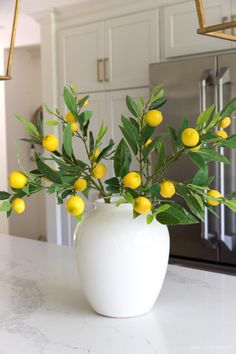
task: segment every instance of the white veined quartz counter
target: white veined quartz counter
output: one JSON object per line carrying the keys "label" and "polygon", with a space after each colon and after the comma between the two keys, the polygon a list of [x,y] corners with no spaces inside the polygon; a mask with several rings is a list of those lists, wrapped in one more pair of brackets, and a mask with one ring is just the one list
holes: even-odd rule
{"label": "white veined quartz counter", "polygon": [[196,270],[175,266],[169,266],[163,288],[154,308],[150,313],[141,317],[125,319],[115,319],[103,317],[95,314],[91,309],[81,291],[72,249],[62,246],[19,238],[0,235],[0,354],[134,354],[190,354],[205,353],[236,354],[236,277]]}

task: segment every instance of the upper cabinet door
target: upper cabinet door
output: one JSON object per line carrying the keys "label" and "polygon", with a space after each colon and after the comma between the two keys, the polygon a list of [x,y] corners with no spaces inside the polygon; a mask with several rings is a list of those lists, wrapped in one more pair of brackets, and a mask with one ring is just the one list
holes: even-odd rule
{"label": "upper cabinet door", "polygon": [[[229,41],[217,39],[197,34],[197,28],[199,28],[196,9],[194,1],[192,1],[164,7],[164,26],[163,30],[164,42],[164,55],[167,59],[169,57],[182,56],[197,53],[214,51],[227,49],[231,49],[231,42]],[[231,12],[231,0],[204,0],[203,2],[205,10],[207,26],[220,23],[230,20]]]}
{"label": "upper cabinet door", "polygon": [[106,89],[115,89],[133,87],[147,86],[149,81],[148,74],[148,68],[150,63],[159,61],[159,37],[158,10],[150,11],[109,20],[105,22],[105,52],[104,69],[105,85]]}
{"label": "upper cabinet door", "polygon": [[59,33],[59,67],[60,77],[64,80],[60,84],[61,86],[73,83],[77,85],[80,92],[90,92],[104,89],[103,76],[104,41],[104,23],[102,22],[92,24],[64,30]]}

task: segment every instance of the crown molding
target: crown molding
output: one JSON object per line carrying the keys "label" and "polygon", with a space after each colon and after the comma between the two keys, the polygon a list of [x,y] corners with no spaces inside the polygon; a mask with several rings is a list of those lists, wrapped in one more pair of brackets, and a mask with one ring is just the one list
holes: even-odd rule
{"label": "crown molding", "polygon": [[[30,14],[35,20],[41,24],[49,24],[53,16],[56,21],[58,29],[61,29],[71,27],[82,24],[90,23],[94,21],[98,21],[116,17],[123,16],[144,11],[155,9],[166,6],[183,2],[182,0],[108,0],[88,0],[88,1],[70,5],[64,7],[52,8],[45,11]],[[185,2],[192,1],[189,0]]]}

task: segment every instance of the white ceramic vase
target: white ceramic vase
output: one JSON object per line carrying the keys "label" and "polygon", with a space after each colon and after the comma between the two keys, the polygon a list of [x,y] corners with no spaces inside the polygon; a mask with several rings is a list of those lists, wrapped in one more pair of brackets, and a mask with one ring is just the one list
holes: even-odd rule
{"label": "white ceramic vase", "polygon": [[123,204],[118,207],[113,203],[107,204],[98,199],[95,203],[95,209],[84,218],[83,222],[78,224],[75,231],[74,248],[82,288],[92,308],[99,314],[111,317],[129,317],[141,315],[151,310],[160,292],[166,272],[169,254],[169,234],[167,226],[161,224],[156,221],[147,226],[146,215],[133,219],[131,204]]}

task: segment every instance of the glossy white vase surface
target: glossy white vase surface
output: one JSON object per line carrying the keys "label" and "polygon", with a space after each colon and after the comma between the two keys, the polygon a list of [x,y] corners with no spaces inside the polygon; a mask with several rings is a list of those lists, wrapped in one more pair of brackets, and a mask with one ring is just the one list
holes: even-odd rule
{"label": "glossy white vase surface", "polygon": [[75,232],[74,247],[82,289],[95,312],[109,317],[128,317],[141,315],[151,310],[160,292],[166,272],[169,254],[169,234],[167,226],[161,224],[155,220],[149,226],[144,215],[133,220],[132,204],[123,204],[117,207],[114,202],[108,204],[98,199],[95,203],[95,209],[86,216],[82,222],[77,225]]}

